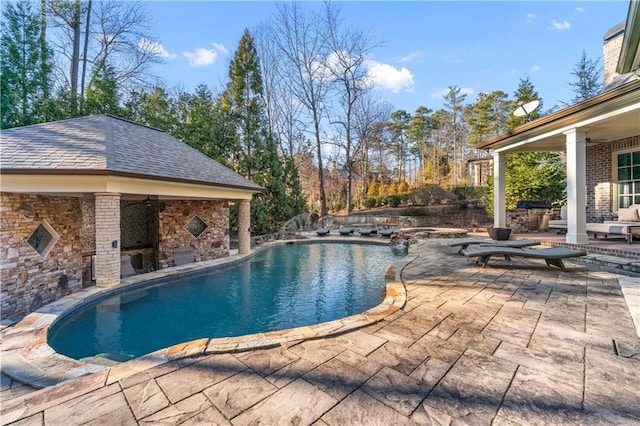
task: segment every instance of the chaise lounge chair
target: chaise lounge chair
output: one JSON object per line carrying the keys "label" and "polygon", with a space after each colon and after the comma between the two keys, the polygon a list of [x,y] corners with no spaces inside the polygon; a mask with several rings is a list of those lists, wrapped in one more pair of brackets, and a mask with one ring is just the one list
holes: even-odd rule
{"label": "chaise lounge chair", "polygon": [[354,229],[350,227],[340,227],[338,231],[340,235],[345,236],[347,236],[354,233]]}
{"label": "chaise lounge chair", "polygon": [[383,237],[390,237],[395,231],[396,233],[396,229],[392,228],[388,228],[390,229],[384,229],[380,230],[379,229],[377,233]]}
{"label": "chaise lounge chair", "polygon": [[371,228],[362,228],[358,231],[361,236],[370,236],[375,231]]}
{"label": "chaise lounge chair", "polygon": [[448,242],[448,246],[453,247],[460,247],[457,253],[460,253],[471,245],[492,245],[504,247],[515,247],[519,248],[539,245],[541,242],[526,239],[497,241],[489,239],[471,237],[467,238],[455,239]]}
{"label": "chaise lounge chair", "polygon": [[564,247],[553,247],[537,249],[520,248],[499,246],[494,244],[489,245],[482,245],[469,247],[460,252],[467,257],[477,257],[476,263],[482,263],[482,267],[485,268],[492,255],[503,255],[508,261],[512,257],[517,256],[534,259],[543,259],[548,266],[555,266],[564,270],[565,266],[562,260],[566,258],[585,256],[587,253],[584,251],[575,250]]}
{"label": "chaise lounge chair", "polygon": [[325,236],[331,233],[329,228],[318,228],[316,231],[317,235],[320,236]]}

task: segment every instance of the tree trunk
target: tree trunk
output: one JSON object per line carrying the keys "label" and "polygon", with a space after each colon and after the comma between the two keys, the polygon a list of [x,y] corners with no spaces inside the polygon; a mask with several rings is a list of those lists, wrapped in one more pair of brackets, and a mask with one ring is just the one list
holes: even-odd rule
{"label": "tree trunk", "polygon": [[43,81],[43,95],[45,107],[44,106],[43,117],[46,123],[49,119],[49,83],[47,78],[48,74],[48,58],[46,40],[46,30],[47,26],[46,9],[46,0],[41,0],[41,20],[40,43],[40,52],[41,70]]}
{"label": "tree trunk", "polygon": [[73,30],[73,48],[70,69],[71,91],[71,107],[73,116],[77,116],[78,112],[78,83],[79,73],[80,51],[80,36],[81,0],[76,0],[73,17],[71,22],[71,26]]}
{"label": "tree trunk", "polygon": [[85,33],[83,53],[83,62],[80,92],[80,111],[84,113],[85,89],[85,82],[87,66],[87,58],[89,38],[89,33],[91,14],[92,0],[88,0],[87,15],[86,20]]}

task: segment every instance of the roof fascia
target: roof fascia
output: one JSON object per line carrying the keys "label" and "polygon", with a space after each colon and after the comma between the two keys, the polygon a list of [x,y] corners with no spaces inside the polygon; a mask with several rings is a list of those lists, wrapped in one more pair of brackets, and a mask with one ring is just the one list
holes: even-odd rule
{"label": "roof fascia", "polygon": [[168,197],[186,199],[196,198],[205,199],[250,200],[256,191],[251,189],[207,185],[172,181],[145,179],[99,174],[86,174],[82,175],[74,174],[7,174],[3,173],[0,182],[0,192],[72,194],[106,192],[125,194],[154,195],[160,197]]}
{"label": "roof fascia", "polygon": [[504,147],[517,143],[520,145],[542,139],[570,128],[583,126],[587,123],[598,121],[611,112],[631,105],[637,108],[640,101],[640,80],[609,91],[564,109],[521,126],[509,132],[477,144],[475,148],[484,150],[495,149],[503,150]]}
{"label": "roof fascia", "polygon": [[617,66],[616,72],[620,74],[624,74],[640,69],[640,2],[637,0],[630,0],[629,7],[621,49],[620,56]]}

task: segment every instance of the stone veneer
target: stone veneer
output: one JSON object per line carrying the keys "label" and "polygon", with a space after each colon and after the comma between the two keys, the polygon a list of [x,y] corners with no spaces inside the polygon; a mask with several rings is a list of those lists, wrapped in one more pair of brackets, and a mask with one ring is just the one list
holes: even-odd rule
{"label": "stone veneer", "polygon": [[[160,202],[159,215],[159,236],[158,265],[160,269],[173,266],[173,252],[174,248],[190,246],[194,248],[195,261],[211,260],[229,255],[229,210],[227,201],[211,200],[168,200]],[[185,225],[196,215],[209,226],[197,239],[185,229]]]}
{"label": "stone veneer", "polygon": [[[0,225],[0,264],[2,288],[0,295],[1,319],[23,315],[33,311],[46,304],[61,298],[82,288],[82,227],[80,199],[76,197],[56,197],[26,194],[2,193],[0,207],[1,216]],[[42,257],[26,241],[43,220],[47,221],[60,237],[46,257]]]}
{"label": "stone veneer", "polygon": [[95,204],[96,214],[95,218],[96,252],[96,285],[100,287],[109,287],[114,286],[120,283],[120,193],[95,193]]}

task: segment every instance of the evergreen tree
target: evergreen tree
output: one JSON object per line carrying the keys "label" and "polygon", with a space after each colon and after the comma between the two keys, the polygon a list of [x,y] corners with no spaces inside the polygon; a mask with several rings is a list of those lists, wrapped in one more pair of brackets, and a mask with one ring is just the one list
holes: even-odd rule
{"label": "evergreen tree", "polygon": [[508,100],[508,95],[503,92],[498,90],[491,93],[479,93],[474,104],[469,105],[464,112],[466,122],[469,128],[469,142],[474,145],[490,137],[496,136],[505,132],[507,128],[507,122],[510,112],[510,104]]}
{"label": "evergreen tree", "polygon": [[229,82],[221,97],[220,108],[223,115],[236,131],[232,134],[226,133],[224,141],[230,148],[230,165],[238,172],[263,187],[264,191],[254,197],[251,207],[252,233],[257,234],[275,232],[283,222],[301,211],[296,211],[294,207],[299,201],[299,195],[289,197],[285,181],[285,169],[279,157],[276,143],[270,135],[268,122],[265,115],[264,92],[258,57],[252,36],[245,30],[229,67]]}
{"label": "evergreen tree", "polygon": [[524,124],[528,121],[535,120],[541,116],[539,112],[542,110],[543,103],[532,82],[529,76],[520,79],[518,88],[514,93],[514,99],[509,110],[514,111],[518,107],[529,102],[536,100],[540,101],[540,106],[526,116],[518,117],[512,114],[509,117],[507,121],[507,129],[512,130],[519,126]]}
{"label": "evergreen tree", "polygon": [[[506,154],[505,174],[506,182],[505,199],[507,208],[515,208],[518,200],[531,199],[545,199],[552,203],[557,203],[563,199],[566,186],[566,175],[562,153],[554,152],[523,152]],[[519,88],[514,94],[514,99],[511,110],[515,110],[518,106],[534,100],[540,100],[540,106],[528,116],[529,121],[540,117],[539,111],[542,106],[542,102],[529,77],[521,78]],[[507,126],[512,129],[527,122],[527,117],[517,117],[512,114],[509,118]],[[493,187],[491,187],[488,204],[490,210],[493,205]]]}
{"label": "evergreen tree", "polygon": [[584,49],[580,60],[573,69],[571,73],[575,78],[575,81],[568,83],[572,86],[574,94],[576,95],[572,100],[573,103],[581,102],[594,96],[601,92],[603,88],[602,77],[602,68],[599,63],[599,59],[588,59]]}
{"label": "evergreen tree", "polygon": [[21,0],[16,3],[9,2],[4,5],[2,25],[2,34],[0,38],[0,56],[2,60],[0,66],[1,98],[0,105],[1,111],[0,128],[6,128],[31,124],[44,121],[46,116],[47,102],[45,95],[48,91],[50,71],[46,58],[42,57],[43,52],[48,53],[47,49],[41,49],[41,26],[39,14],[32,11],[30,2]]}
{"label": "evergreen tree", "polygon": [[94,72],[86,92],[86,100],[84,106],[86,114],[101,114],[105,113],[119,116],[121,111],[119,104],[119,94],[113,69],[108,63],[105,67]]}

